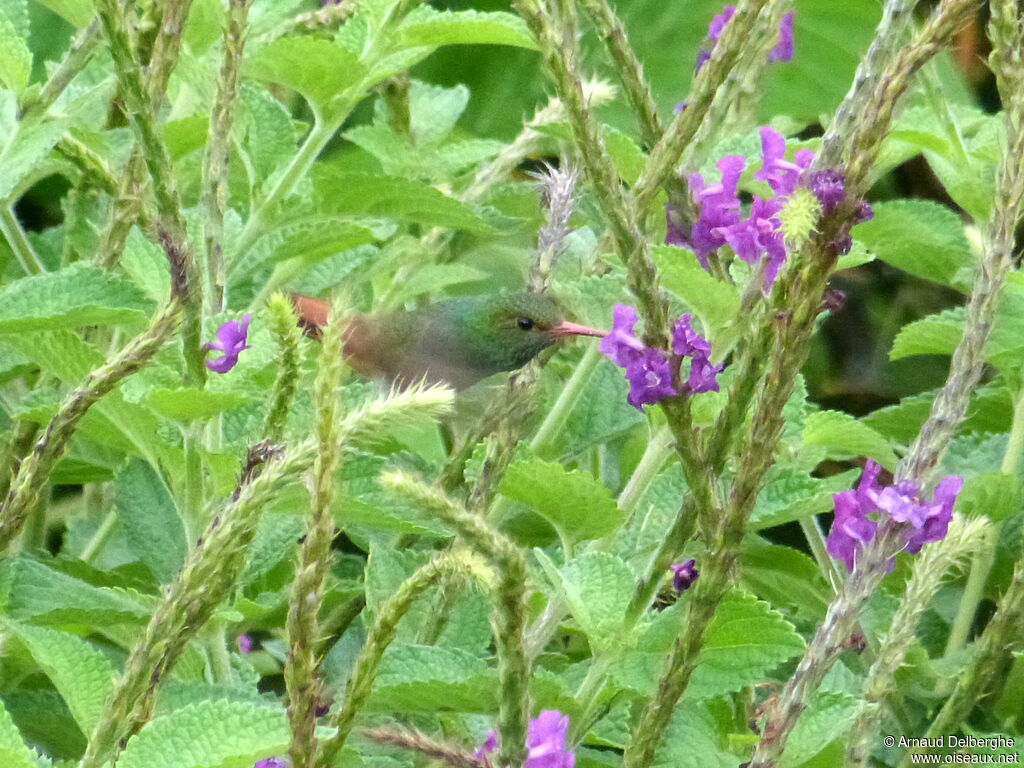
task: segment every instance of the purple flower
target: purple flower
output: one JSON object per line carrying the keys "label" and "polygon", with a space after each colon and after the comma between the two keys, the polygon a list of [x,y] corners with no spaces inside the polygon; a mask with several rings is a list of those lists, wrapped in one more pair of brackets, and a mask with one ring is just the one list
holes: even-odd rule
{"label": "purple flower", "polygon": [[917,553],[925,543],[942,540],[947,533],[956,498],[964,484],[960,476],[947,476],[938,483],[930,502],[922,497],[920,485],[908,479],[893,485],[883,486],[877,481],[882,467],[869,459],[857,488],[835,494],[835,519],[827,540],[827,552],[837,559],[843,560],[850,572],[854,570],[856,558],[862,546],[874,538],[879,523],[867,516],[884,514],[893,521],[905,526],[908,552]]}
{"label": "purple flower", "polygon": [[692,328],[691,314],[684,314],[677,322],[673,335],[673,350],[678,356],[691,358],[690,372],[686,382],[686,388],[691,393],[697,393],[720,390],[716,376],[724,367],[724,363],[715,366],[710,363],[711,344]]}
{"label": "purple flower", "polygon": [[673,572],[673,586],[676,591],[681,593],[690,588],[700,575],[700,571],[696,566],[696,560],[692,558],[683,562],[670,565],[670,568]]}
{"label": "purple flower", "polygon": [[240,634],[236,641],[239,652],[244,655],[251,653],[254,645],[252,638],[247,634]]}
{"label": "purple flower", "polygon": [[785,160],[786,144],[785,138],[769,126],[764,126],[760,130],[763,160],[762,168],[755,173],[755,179],[768,182],[777,198],[790,195],[795,189],[802,173],[814,159],[814,152],[805,149],[797,151],[793,162]]}
{"label": "purple flower", "polygon": [[251,314],[246,313],[243,318],[241,323],[234,321],[228,321],[221,325],[216,334],[217,339],[204,345],[205,349],[221,351],[225,354],[218,358],[206,361],[207,368],[216,373],[225,373],[231,370],[237,363],[240,352],[251,347],[246,343]]}
{"label": "purple flower", "polygon": [[289,763],[287,759],[276,756],[257,761],[253,766],[253,768],[289,768]]}
{"label": "purple flower", "polygon": [[699,206],[699,218],[693,224],[688,241],[673,243],[692,247],[705,270],[709,268],[708,257],[726,242],[722,232],[740,221],[740,202],[737,189],[739,179],[743,172],[746,161],[742,155],[723,156],[716,165],[721,172],[721,182],[714,184],[706,184],[700,172],[689,175],[689,188],[694,201]]}
{"label": "purple flower", "polygon": [[556,710],[545,710],[529,723],[527,738],[528,754],[522,768],[573,768],[575,764],[575,753],[564,746],[569,724],[569,717]]}
{"label": "purple flower", "polygon": [[[731,5],[726,5],[719,14],[715,15],[709,25],[707,39],[698,52],[695,68],[697,73],[709,59],[726,26],[735,14],[736,8]],[[795,12],[789,12],[781,19],[779,33],[779,42],[768,55],[768,62],[789,62],[794,56],[794,40],[793,25]]]}
{"label": "purple flower", "polygon": [[637,318],[636,310],[631,306],[617,303],[613,311],[613,329],[599,342],[599,350],[608,357],[618,366],[624,368],[642,357],[645,349],[644,344],[633,334]]}
{"label": "purple flower", "polygon": [[[575,752],[566,748],[565,743],[569,725],[569,717],[556,710],[545,710],[529,722],[526,743],[528,753],[522,768],[573,768],[575,764]],[[473,755],[479,760],[483,760],[498,747],[498,738],[496,732],[490,731],[483,745]]]}
{"label": "purple flower", "polygon": [[780,24],[779,37],[779,42],[773,50],[769,53],[768,62],[787,62],[793,59],[794,53],[794,38],[793,27],[795,12],[789,12],[783,16]]}
{"label": "purple flower", "polygon": [[845,178],[843,174],[830,168],[812,173],[810,181],[811,189],[821,204],[823,212],[828,212],[840,205],[845,198]]}
{"label": "purple flower", "polygon": [[627,380],[630,386],[627,402],[642,411],[644,405],[653,405],[665,398],[678,394],[672,383],[672,372],[669,358],[662,350],[655,348],[646,348],[641,356],[625,367]]}

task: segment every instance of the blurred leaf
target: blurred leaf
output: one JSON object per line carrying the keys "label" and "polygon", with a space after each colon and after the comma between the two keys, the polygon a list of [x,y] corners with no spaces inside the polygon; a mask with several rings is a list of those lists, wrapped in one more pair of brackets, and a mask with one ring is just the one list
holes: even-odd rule
{"label": "blurred leaf", "polygon": [[[470,94],[468,88],[461,84],[451,88],[434,85],[413,79],[409,88],[409,125],[411,133],[417,143],[437,144],[444,140],[452,131],[469,102]],[[414,13],[426,10],[434,10],[425,5],[419,7]]]}
{"label": "blurred leaf", "polygon": [[320,167],[315,175],[315,183],[322,212],[337,214],[363,214],[381,216],[424,224],[485,233],[494,231],[473,208],[427,184],[403,177],[346,172],[335,167]]}
{"label": "blurred leaf", "polygon": [[[934,392],[905,398],[895,405],[881,408],[863,417],[861,421],[883,434],[889,436],[905,445],[910,444],[930,413],[934,399]],[[961,426],[961,431],[1002,432],[1009,430],[1013,411],[1013,399],[1008,389],[1000,384],[991,384],[976,388],[972,396],[966,419]]]}
{"label": "blurred leaf", "polygon": [[816,622],[821,620],[834,593],[825,580],[819,567],[811,557],[791,547],[771,544],[749,537],[741,556],[744,566],[740,578],[742,587],[781,609],[793,608],[802,620]]}
{"label": "blurred leaf", "polygon": [[860,708],[860,703],[857,698],[848,694],[823,690],[812,693],[806,709],[801,715],[789,739],[782,765],[786,768],[796,768],[820,752],[835,740],[844,738]]}
{"label": "blurred leaf", "polygon": [[165,301],[169,295],[170,285],[170,271],[166,254],[161,247],[151,242],[141,233],[137,227],[133,227],[130,232],[120,259],[120,264],[137,286],[143,289],[148,297],[156,301]]}
{"label": "blurred leaf", "polygon": [[27,25],[26,0],[7,0],[5,6],[0,8],[0,83],[16,92],[20,93],[28,83],[32,68],[32,55],[26,39]]}
{"label": "blurred leaf", "polygon": [[775,466],[770,472],[768,480],[759,495],[750,522],[750,527],[755,530],[781,525],[832,510],[834,493],[847,489],[859,474],[856,470],[832,476],[824,479],[811,477],[807,472],[796,468]]}
{"label": "blurred leaf", "polygon": [[199,419],[206,419],[236,407],[246,399],[243,395],[233,392],[217,392],[195,388],[167,389],[158,389],[150,390],[143,399],[143,403],[157,413],[178,423],[185,423]]}
{"label": "blurred leaf", "polygon": [[897,200],[874,205],[874,218],[857,226],[857,238],[880,259],[913,275],[963,290],[970,283],[973,260],[960,217],[947,207],[928,200]]}
{"label": "blurred leaf", "polygon": [[733,768],[741,762],[741,758],[723,748],[720,729],[705,703],[684,700],[675,707],[663,741],[656,754],[653,765],[677,768]]}
{"label": "blurred leaf", "polygon": [[174,579],[184,562],[188,548],[185,529],[174,500],[162,479],[148,463],[133,457],[118,474],[115,483],[115,502],[119,525],[133,551],[150,570],[159,583],[168,583]]}
{"label": "blurred leaf", "polygon": [[358,56],[342,46],[327,40],[309,36],[279,38],[255,52],[249,63],[249,74],[258,79],[285,86],[300,93],[325,120],[333,119],[335,111],[345,106],[348,95],[347,91],[362,82],[368,73]]}
{"label": "blurred leaf", "polygon": [[2,701],[0,701],[0,763],[7,768],[37,768],[35,755],[25,744],[17,728]]}
{"label": "blurred leaf", "polygon": [[90,734],[101,716],[105,702],[113,689],[114,667],[104,654],[76,635],[51,629],[13,624],[11,628],[20,641],[25,645],[36,662],[49,678],[64,699],[74,716],[76,722],[84,734]]}
{"label": "blurred leaf", "polygon": [[510,13],[496,12],[485,13],[472,10],[462,11],[439,11],[429,6],[421,6],[409,13],[398,29],[399,41],[406,46],[434,46],[480,44],[501,45],[532,49],[537,48],[524,21],[518,16]]}
{"label": "blurred leaf", "polygon": [[1019,514],[1024,503],[1024,489],[1016,476],[999,472],[987,472],[967,479],[956,501],[958,513],[973,517],[984,516],[995,522],[1005,520]]}
{"label": "blurred leaf", "polygon": [[367,706],[377,711],[420,712],[493,712],[496,707],[497,674],[484,659],[460,649],[418,645],[393,645],[386,651]]}
{"label": "blurred leaf", "polygon": [[527,459],[512,464],[506,471],[498,487],[499,492],[511,499],[527,504],[543,516],[564,535],[575,541],[602,537],[615,531],[622,522],[623,515],[610,491],[591,475],[580,471],[570,471],[560,464],[536,459]]}
{"label": "blurred leaf", "polygon": [[110,324],[139,321],[153,305],[135,286],[100,269],[83,263],[78,263],[57,272],[46,273],[16,280],[0,288],[0,333],[22,333],[27,331],[82,327],[87,325]]}
{"label": "blurred leaf", "polygon": [[828,449],[828,457],[845,458],[854,458],[862,456],[874,459],[888,470],[893,471],[898,460],[887,438],[877,432],[868,425],[848,414],[836,411],[821,411],[810,414],[806,417],[803,432],[803,440],[805,444],[820,446]]}
{"label": "blurred leaf", "polygon": [[281,708],[239,701],[217,700],[202,702],[154,719],[145,725],[136,736],[129,740],[118,761],[121,768],[210,768],[214,766],[237,767],[254,764],[257,760],[285,753],[288,747],[289,735],[285,711]]}
{"label": "blurred leaf", "polygon": [[95,15],[92,0],[35,0],[42,5],[48,8],[75,26],[80,27],[87,26],[93,19]]}

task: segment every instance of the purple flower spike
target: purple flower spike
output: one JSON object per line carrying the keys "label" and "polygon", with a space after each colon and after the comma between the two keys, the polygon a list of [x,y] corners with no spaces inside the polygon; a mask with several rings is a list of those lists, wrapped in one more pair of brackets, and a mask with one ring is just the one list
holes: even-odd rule
{"label": "purple flower spike", "polygon": [[556,710],[545,710],[529,723],[527,738],[528,754],[522,768],[574,768],[576,757],[573,751],[564,747],[569,725],[569,717]]}
{"label": "purple flower spike", "polygon": [[712,365],[709,358],[711,351],[711,344],[692,328],[691,314],[684,314],[676,324],[673,335],[673,351],[679,356],[691,358],[690,372],[686,382],[686,390],[693,394],[711,391],[718,391],[719,387],[716,376],[724,368],[724,364]]}
{"label": "purple flower spike", "polygon": [[838,206],[845,198],[845,178],[843,174],[831,169],[825,169],[814,173],[811,177],[811,190],[821,203],[823,212],[829,212]]}
{"label": "purple flower spike", "polygon": [[277,757],[276,756],[257,761],[253,766],[253,768],[289,768],[290,763],[285,758]]}
{"label": "purple flower spike", "polygon": [[492,730],[488,732],[486,739],[482,745],[474,752],[474,757],[478,760],[482,760],[488,755],[492,753],[497,749],[498,743],[498,737],[496,732]]}
{"label": "purple flower spike", "polygon": [[240,634],[236,641],[239,652],[244,655],[251,653],[253,649],[254,645],[252,638],[247,634]]}
{"label": "purple flower spike", "polygon": [[207,368],[214,372],[223,374],[231,370],[237,363],[240,352],[251,347],[247,343],[247,334],[252,315],[247,313],[240,323],[236,321],[228,321],[221,325],[216,334],[216,341],[209,342],[204,345],[205,349],[220,351],[224,353],[221,357],[206,361]]}
{"label": "purple flower spike", "polygon": [[835,494],[835,519],[827,540],[827,550],[831,556],[843,561],[852,573],[860,548],[874,538],[879,523],[867,516],[873,514],[879,517],[883,514],[905,528],[907,552],[916,553],[927,543],[941,540],[946,536],[957,496],[962,488],[964,480],[958,476],[947,476],[936,485],[932,502],[922,498],[920,486],[910,479],[884,487],[877,482],[882,467],[869,459],[856,489]]}
{"label": "purple flower spike", "polygon": [[793,59],[794,53],[794,35],[793,28],[795,12],[789,12],[783,16],[780,24],[779,35],[779,42],[773,50],[769,53],[768,62],[787,62]]}
{"label": "purple flower spike", "polygon": [[777,197],[790,195],[795,190],[801,174],[810,164],[814,156],[813,152],[802,150],[796,154],[794,162],[785,161],[786,143],[785,138],[769,126],[763,126],[760,131],[762,143],[763,163],[762,167],[755,175],[756,180],[767,181]]}
{"label": "purple flower spike", "polygon": [[698,173],[690,174],[689,185],[694,202],[699,206],[699,218],[693,225],[688,243],[680,243],[692,247],[705,270],[709,268],[708,257],[727,242],[722,232],[740,222],[740,202],[737,189],[738,183],[746,164],[745,158],[739,154],[722,157],[717,164],[722,176],[721,181],[715,184],[706,184],[702,175]]}
{"label": "purple flower spike", "polygon": [[724,362],[714,366],[707,358],[695,358],[691,362],[690,372],[686,382],[686,388],[691,394],[695,394],[712,391],[720,391],[716,375],[724,369]]}
{"label": "purple flower spike", "polygon": [[644,405],[653,405],[668,397],[678,394],[672,383],[672,373],[669,359],[661,350],[654,348],[647,348],[641,357],[626,366],[626,377],[630,385],[627,402],[642,411]]}
{"label": "purple flower spike", "polygon": [[670,565],[670,568],[673,572],[673,587],[677,592],[681,593],[690,588],[700,575],[700,571],[696,566],[696,560],[692,558],[680,563]]}

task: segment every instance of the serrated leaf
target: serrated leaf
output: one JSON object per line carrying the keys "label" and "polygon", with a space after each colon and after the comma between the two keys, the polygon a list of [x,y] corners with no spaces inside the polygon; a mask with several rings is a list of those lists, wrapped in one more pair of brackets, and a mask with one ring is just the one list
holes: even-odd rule
{"label": "serrated leaf", "polygon": [[2,701],[0,701],[0,763],[7,768],[37,768],[34,754],[25,744],[17,728]]}
{"label": "serrated leaf", "polygon": [[622,631],[625,611],[632,597],[636,579],[635,575],[624,561],[610,553],[590,552],[573,559],[560,570],[560,586],[566,598],[570,611],[597,652],[620,647],[629,640]]}
{"label": "serrated leaf", "polygon": [[244,107],[246,129],[245,144],[258,180],[263,181],[269,178],[293,156],[297,150],[295,127],[291,117],[278,100],[273,98],[262,88],[249,85],[244,85],[241,91],[241,101]]}
{"label": "serrated leaf", "polygon": [[[905,398],[895,405],[881,408],[862,418],[863,422],[868,424],[878,431],[907,445],[914,439],[930,412],[935,396],[934,392]],[[961,431],[1004,432],[1009,430],[1013,413],[1013,399],[1009,390],[1000,383],[976,388],[972,396],[966,419],[961,426]]]}
{"label": "serrated leaf", "polygon": [[763,543],[749,536],[742,554],[743,567],[740,578],[741,587],[781,609],[794,609],[799,617],[810,622],[818,622],[824,617],[825,611],[834,592],[825,580],[820,569],[811,557],[791,547]]}
{"label": "serrated leaf", "polygon": [[26,39],[16,25],[14,16],[20,9],[16,6],[21,5],[21,12],[25,11],[23,3],[14,2],[9,8],[0,8],[0,83],[19,94],[28,83],[32,67],[32,55]]}
{"label": "serrated leaf", "polygon": [[301,259],[308,263],[375,241],[379,237],[372,227],[336,216],[318,216],[287,222],[261,238],[244,253],[233,255],[230,272],[247,276],[265,267],[291,259]]}
{"label": "serrated leaf", "polygon": [[720,729],[705,703],[693,701],[683,701],[674,709],[671,721],[665,732],[664,740],[658,749],[654,761],[654,766],[671,766],[675,768],[735,768],[742,759],[722,748]]}
{"label": "serrated leaf", "polygon": [[868,425],[848,414],[837,411],[819,411],[808,415],[805,420],[802,439],[805,444],[819,446],[826,448],[830,457],[843,458],[852,458],[860,456],[872,458],[890,471],[895,469],[897,458],[887,438],[877,432]]}
{"label": "serrated leaf", "polygon": [[655,246],[652,250],[652,257],[659,268],[663,286],[684,301],[700,319],[707,331],[711,341],[720,343],[722,332],[734,322],[740,308],[740,298],[734,287],[718,280],[702,268],[692,252],[673,246]]}
{"label": "serrated leaf", "polygon": [[171,494],[162,479],[148,463],[134,457],[118,474],[115,483],[115,502],[119,526],[133,551],[150,570],[160,583],[169,583],[177,574],[185,560],[188,544],[184,525]]}
{"label": "serrated leaf", "polygon": [[5,613],[13,619],[40,624],[82,624],[93,627],[100,627],[112,623],[137,621],[149,617],[149,610],[142,602],[125,590],[95,586],[55,570],[35,560],[22,557],[6,563],[0,583],[6,582],[7,595],[0,595],[0,603],[6,602]]}
{"label": "serrated leaf", "polygon": [[342,46],[326,40],[309,36],[279,38],[257,51],[249,62],[249,74],[256,78],[290,88],[298,92],[319,112],[327,119],[331,119],[334,111],[344,99],[346,91],[359,85],[368,74],[358,56]]}
{"label": "serrated leaf", "polygon": [[493,232],[491,226],[470,206],[425,183],[396,176],[347,172],[335,167],[321,168],[313,175],[322,213],[345,214],[365,214],[477,232]]}
{"label": "serrated leaf", "polygon": [[962,289],[969,283],[973,259],[960,217],[948,207],[932,201],[913,199],[878,203],[874,208],[874,215],[872,219],[859,225],[856,230],[857,239],[880,259],[915,276],[950,286]]}
{"label": "serrated leaf", "polygon": [[12,624],[11,628],[64,699],[72,713],[77,724],[84,734],[90,734],[102,714],[104,704],[113,688],[114,668],[105,655],[77,635],[46,628]]}
{"label": "serrated leaf", "polygon": [[600,538],[614,532],[622,522],[623,515],[610,491],[591,475],[581,471],[570,471],[560,464],[536,459],[529,459],[511,464],[498,487],[499,492],[511,499],[527,504],[543,516],[564,535],[574,540]]}
{"label": "serrated leaf", "polygon": [[410,645],[392,645],[386,652],[367,707],[379,711],[418,712],[428,711],[491,712],[496,708],[497,673],[483,659],[464,650],[434,646]]}
{"label": "serrated leaf", "polygon": [[36,169],[40,161],[49,153],[64,131],[64,124],[55,120],[45,120],[28,124],[21,124],[13,137],[8,140],[0,151],[0,201],[8,199],[25,176]]}
{"label": "serrated leaf", "polygon": [[806,709],[800,716],[788,742],[782,765],[786,768],[796,768],[820,752],[836,739],[842,739],[856,716],[859,708],[859,699],[845,693],[820,690],[813,693]]}
{"label": "serrated leaf", "polygon": [[780,525],[832,510],[833,502],[832,495],[849,487],[860,474],[855,470],[822,479],[812,477],[805,471],[797,468],[776,466],[772,468],[765,486],[759,494],[749,526],[755,530]]}
{"label": "serrated leaf", "polygon": [[[702,699],[733,692],[763,680],[765,676],[783,662],[801,653],[806,643],[790,623],[767,603],[739,590],[732,590],[721,602],[708,629],[697,667],[685,695],[687,699]],[[613,674],[626,687],[648,694],[652,693],[663,670],[665,654],[670,650],[678,632],[682,605],[678,603],[660,614],[651,624],[641,640],[637,652],[628,654]]]}
{"label": "serrated leaf", "polygon": [[215,700],[192,705],[151,721],[129,742],[117,763],[122,768],[210,768],[221,766],[234,768],[254,764],[257,760],[286,753],[290,741],[285,712],[280,708],[239,701]]}
{"label": "serrated leaf", "polygon": [[153,305],[135,286],[96,267],[80,263],[59,271],[32,276],[12,282],[0,289],[0,333],[22,333],[28,331],[73,328],[98,324],[112,324],[139,321]]}
{"label": "serrated leaf", "polygon": [[162,248],[146,239],[136,226],[130,232],[120,259],[120,264],[135,284],[141,288],[153,301],[163,301],[168,297],[170,286],[170,271],[166,255]]}
{"label": "serrated leaf", "polygon": [[525,23],[519,16],[504,12],[481,12],[473,10],[459,11],[439,11],[429,6],[421,6],[406,17],[398,31],[400,43],[409,46],[432,46],[482,44],[511,46],[536,50],[536,45]]}

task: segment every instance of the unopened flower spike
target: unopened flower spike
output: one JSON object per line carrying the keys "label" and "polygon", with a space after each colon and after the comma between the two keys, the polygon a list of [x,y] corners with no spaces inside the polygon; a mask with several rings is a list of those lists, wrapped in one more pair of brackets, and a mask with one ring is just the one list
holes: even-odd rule
{"label": "unopened flower spike", "polygon": [[205,344],[203,348],[223,352],[221,357],[206,361],[207,369],[217,373],[227,373],[237,364],[239,355],[243,350],[251,348],[246,342],[249,327],[252,315],[246,313],[241,322],[235,321],[227,321],[220,326],[216,333],[216,340]]}
{"label": "unopened flower spike", "polygon": [[689,589],[700,576],[700,571],[696,566],[696,560],[692,558],[688,560],[670,565],[670,569],[673,573],[673,588],[680,593]]}

